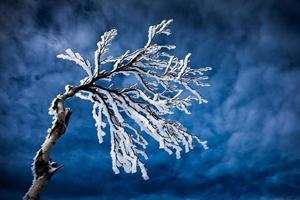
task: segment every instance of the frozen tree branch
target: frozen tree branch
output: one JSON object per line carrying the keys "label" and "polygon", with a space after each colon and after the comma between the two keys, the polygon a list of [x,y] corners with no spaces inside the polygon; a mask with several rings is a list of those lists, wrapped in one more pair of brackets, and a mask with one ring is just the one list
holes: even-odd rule
{"label": "frozen tree branch", "polygon": [[[170,154],[174,153],[179,160],[182,151],[188,152],[194,148],[194,141],[202,145],[204,149],[208,148],[206,142],[188,133],[187,129],[180,123],[166,118],[166,114],[172,114],[175,108],[190,115],[189,107],[194,99],[201,103],[208,103],[198,91],[198,87],[209,86],[205,81],[208,77],[203,74],[211,67],[194,68],[189,65],[191,54],[189,53],[182,59],[168,53],[176,47],[172,45],[161,45],[154,42],[156,36],[163,34],[168,36],[172,33],[168,27],[173,20],[165,20],[158,24],[149,28],[147,41],[145,46],[132,52],[126,51],[123,55],[115,57],[111,56],[103,57],[118,32],[114,29],[102,35],[94,55],[94,67],[78,53],[74,53],[71,49],[67,49],[65,54],[61,54],[56,57],[72,61],[81,66],[86,71],[87,76],[83,78],[78,86],[66,86],[66,91],[55,98],[49,110],[49,114],[53,115],[53,124],[49,131],[44,143],[34,158],[33,167],[34,181],[23,199],[39,199],[40,194],[52,175],[62,167],[51,160],[50,155],[52,147],[65,131],[72,111],[64,106],[64,101],[74,96],[90,101],[93,105],[92,115],[95,121],[99,143],[102,143],[105,135],[104,128],[108,125],[111,137],[111,147],[112,169],[116,174],[120,173],[119,168],[123,168],[126,173],[135,173],[140,170],[145,180],[149,178],[142,160],[148,158],[145,150],[148,144],[142,134],[147,134],[157,141],[160,149],[163,149]],[[106,87],[107,83],[112,82],[112,77],[123,75],[130,76],[134,80],[131,86],[122,88]],[[106,67],[106,63],[112,63],[112,70]],[[136,125],[132,124],[129,120],[134,121]]]}

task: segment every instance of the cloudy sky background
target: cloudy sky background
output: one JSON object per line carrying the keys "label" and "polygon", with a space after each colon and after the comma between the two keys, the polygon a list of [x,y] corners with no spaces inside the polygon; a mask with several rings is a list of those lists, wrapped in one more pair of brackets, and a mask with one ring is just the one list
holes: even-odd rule
{"label": "cloudy sky background", "polygon": [[211,149],[204,151],[200,146],[179,160],[158,149],[158,145],[152,142],[147,151],[150,158],[146,163],[151,180],[145,182],[139,173],[114,175],[111,168],[109,135],[107,135],[102,145],[98,144],[93,120],[91,114],[91,104],[76,98],[67,103],[74,111],[66,133],[56,145],[53,158],[66,166],[53,177],[43,195],[43,199],[71,199],[82,200],[105,199],[273,199],[300,199],[300,37],[300,2],[288,0],[284,1],[192,1],[167,0],[141,1],[136,0],[64,1],[37,1],[32,0],[16,1],[3,0],[0,4],[0,170],[0,199],[20,199],[30,185],[32,178],[30,167],[32,158],[42,142],[51,123],[51,118],[48,114],[48,108],[52,99],[63,90],[66,84],[76,85],[84,75],[83,71],[74,64],[56,59],[56,55],[70,47],[92,60],[96,44],[103,32],[114,28],[118,29],[119,35],[113,44],[111,54],[118,55],[128,49],[133,50],[142,46],[146,41],[148,26],[170,18],[174,19],[172,26],[173,33],[165,42],[178,45],[174,53],[181,58],[190,51],[192,55],[191,66],[213,66],[213,71],[209,72],[211,88],[202,88],[202,92],[209,101],[205,106],[195,104],[191,107],[192,115],[183,115],[178,113],[173,117],[185,125],[189,131],[208,141]]}

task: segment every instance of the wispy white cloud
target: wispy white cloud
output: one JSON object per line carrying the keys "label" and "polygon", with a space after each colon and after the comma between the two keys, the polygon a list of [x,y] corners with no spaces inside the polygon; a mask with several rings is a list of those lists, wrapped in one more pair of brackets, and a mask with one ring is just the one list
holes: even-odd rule
{"label": "wispy white cloud", "polygon": [[[76,84],[83,75],[79,68],[67,63],[56,60],[55,55],[70,47],[90,58],[101,33],[111,28],[119,28],[119,35],[112,48],[112,53],[120,53],[128,49],[134,49],[141,46],[146,40],[147,27],[165,18],[174,18],[173,34],[168,42],[177,44],[176,54],[181,55],[192,52],[192,62],[194,66],[208,65],[213,67],[210,77],[211,87],[202,91],[209,101],[206,105],[194,105],[192,115],[185,116],[178,112],[174,117],[187,126],[190,131],[209,141],[210,149],[204,152],[197,148],[179,160],[158,151],[155,143],[151,143],[149,150],[150,158],[147,164],[151,178],[148,182],[144,182],[137,176],[115,175],[111,172],[108,137],[102,146],[98,146],[90,105],[75,99],[68,103],[75,109],[68,130],[62,141],[58,145],[54,157],[65,164],[65,169],[52,180],[45,197],[50,199],[59,196],[63,199],[74,199],[76,194],[79,199],[92,199],[96,196],[107,198],[155,199],[159,196],[166,199],[187,198],[257,199],[288,198],[299,196],[299,141],[300,95],[298,86],[300,85],[299,33],[299,29],[293,19],[296,15],[293,1],[280,3],[273,1],[266,2],[254,1],[243,3],[235,1],[221,2],[208,1],[183,3],[179,1],[156,1],[152,2],[132,0],[128,1],[84,1],[72,2],[62,1],[55,3],[26,0],[22,2],[14,3],[4,2],[1,10],[0,55],[0,101],[0,129],[1,147],[0,168],[6,175],[1,181],[1,194],[11,199],[17,195],[21,196],[31,182],[31,176],[29,166],[35,151],[44,137],[50,121],[47,110],[52,98],[62,91],[66,83]],[[20,182],[15,188],[9,180],[16,173],[20,174]],[[83,169],[87,174],[78,175]],[[56,185],[64,184],[65,188],[60,188]],[[64,182],[73,179],[72,183]]]}

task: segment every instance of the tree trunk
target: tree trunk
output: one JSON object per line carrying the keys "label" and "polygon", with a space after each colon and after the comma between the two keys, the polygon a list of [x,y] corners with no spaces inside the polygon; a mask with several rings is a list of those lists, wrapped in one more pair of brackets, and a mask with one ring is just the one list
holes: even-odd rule
{"label": "tree trunk", "polygon": [[48,130],[48,134],[44,142],[41,147],[37,152],[33,162],[32,170],[34,178],[31,186],[28,191],[23,198],[25,200],[38,200],[47,183],[53,175],[56,172],[63,167],[63,165],[59,165],[51,160],[50,156],[52,148],[56,142],[64,133],[68,124],[69,119],[72,113],[70,109],[64,107],[64,101],[69,98],[73,96],[79,89],[75,87],[68,87],[65,93],[57,96],[53,101],[50,110],[50,114],[53,114],[53,118],[52,127]]}

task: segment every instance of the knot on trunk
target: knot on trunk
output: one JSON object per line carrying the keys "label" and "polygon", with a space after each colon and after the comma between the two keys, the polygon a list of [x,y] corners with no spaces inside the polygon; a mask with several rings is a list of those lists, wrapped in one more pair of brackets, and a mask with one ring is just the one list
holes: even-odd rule
{"label": "knot on trunk", "polygon": [[34,165],[34,170],[37,177],[37,178],[44,175],[47,175],[49,171],[49,168],[48,161],[43,158],[43,153],[42,149],[40,149],[35,160]]}
{"label": "knot on trunk", "polygon": [[54,162],[52,162],[50,158],[49,160],[45,159],[44,155],[42,148],[38,153],[34,162],[34,167],[33,169],[36,176],[36,179],[40,177],[41,176],[49,177],[49,178],[58,170],[64,166],[62,165],[58,165],[58,163]]}

